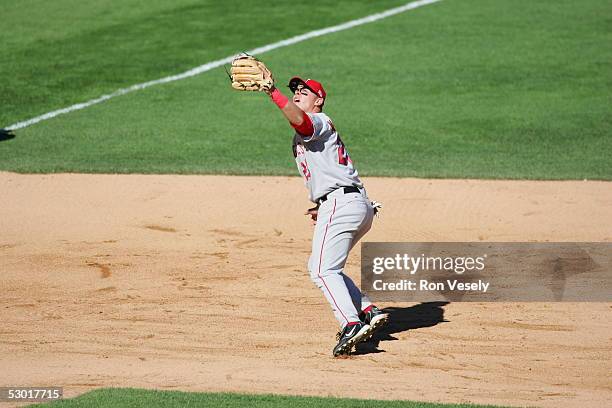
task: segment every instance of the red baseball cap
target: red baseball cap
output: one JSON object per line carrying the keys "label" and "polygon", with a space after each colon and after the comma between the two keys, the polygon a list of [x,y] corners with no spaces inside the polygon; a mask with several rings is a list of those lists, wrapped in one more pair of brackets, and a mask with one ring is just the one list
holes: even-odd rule
{"label": "red baseball cap", "polygon": [[302,78],[296,76],[290,79],[288,87],[294,94],[300,84],[302,85],[316,94],[321,98],[326,99],[326,93],[321,83],[312,79],[303,80]]}

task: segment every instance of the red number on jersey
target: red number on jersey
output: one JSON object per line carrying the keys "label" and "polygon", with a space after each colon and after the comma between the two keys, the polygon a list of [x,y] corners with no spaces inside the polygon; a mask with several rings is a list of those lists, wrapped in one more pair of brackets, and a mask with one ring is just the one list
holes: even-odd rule
{"label": "red number on jersey", "polygon": [[346,166],[351,160],[346,149],[344,144],[338,135],[337,139],[338,151],[338,161],[340,165],[342,165]]}
{"label": "red number on jersey", "polygon": [[302,161],[300,164],[302,168],[302,171],[304,176],[307,181],[310,179],[311,175],[310,171],[309,170],[305,161]]}

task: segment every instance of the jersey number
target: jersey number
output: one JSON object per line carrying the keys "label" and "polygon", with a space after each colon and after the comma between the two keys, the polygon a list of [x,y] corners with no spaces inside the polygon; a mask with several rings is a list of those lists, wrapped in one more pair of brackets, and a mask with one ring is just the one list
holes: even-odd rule
{"label": "jersey number", "polygon": [[340,138],[339,135],[337,139],[338,149],[338,161],[340,165],[342,165],[346,166],[351,160],[346,149],[344,144]]}
{"label": "jersey number", "polygon": [[302,172],[304,176],[307,181],[311,178],[311,174],[305,161],[303,161],[300,163],[302,170]]}

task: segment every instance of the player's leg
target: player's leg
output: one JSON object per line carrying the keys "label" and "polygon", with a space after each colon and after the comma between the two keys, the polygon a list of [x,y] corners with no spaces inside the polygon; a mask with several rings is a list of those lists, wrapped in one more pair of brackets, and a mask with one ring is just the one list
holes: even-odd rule
{"label": "player's leg", "polygon": [[352,280],[347,276],[343,272],[350,249],[355,245],[356,237],[360,238],[369,230],[372,220],[372,210],[370,204],[359,197],[345,197],[334,199],[333,206],[321,206],[313,243],[313,251],[309,264],[312,279],[324,293],[333,309],[337,319],[343,327],[340,334],[339,341],[333,351],[334,356],[350,353],[353,346],[359,342],[372,336],[373,327],[363,322],[359,315],[364,304],[372,310],[369,300],[363,296]]}
{"label": "player's leg", "polygon": [[330,305],[339,324],[343,327],[349,323],[360,321],[358,314],[348,289],[340,272],[342,271],[341,262],[338,262],[338,253],[347,252],[350,245],[351,238],[350,233],[336,234],[332,237],[330,233],[330,224],[321,222],[321,212],[319,208],[319,217],[317,222],[317,226],[321,225],[321,228],[315,228],[315,232],[312,244],[312,254],[308,263],[308,267],[311,279],[323,293]]}
{"label": "player's leg", "polygon": [[[341,275],[343,279],[351,297],[353,303],[357,311],[361,312],[363,309],[362,302],[363,296],[359,288],[355,284],[351,278],[342,272]],[[369,302],[369,300],[366,295],[366,301]]]}
{"label": "player's leg", "polygon": [[324,293],[330,304],[339,323],[343,326],[351,322],[360,321],[358,314],[361,310],[361,293],[351,280],[343,272],[345,264],[356,234],[361,230],[368,216],[366,207],[347,200],[337,199],[330,199],[319,208],[319,214],[313,241],[313,251],[310,259],[309,266],[312,280]]}
{"label": "player's leg", "polygon": [[[346,276],[345,282],[356,306],[359,312],[362,312],[372,305],[372,303],[368,297],[357,287],[350,277]],[[373,210],[367,199],[364,199],[365,207],[365,216],[359,228],[355,233],[351,245],[351,250],[365,235],[371,228],[373,222],[374,214]]]}
{"label": "player's leg", "polygon": [[361,291],[350,277],[342,273],[343,279],[351,297],[353,303],[355,307],[360,313],[369,307],[372,303],[367,295],[361,292]]}
{"label": "player's leg", "polygon": [[[349,277],[343,274],[345,278],[345,283],[356,307],[359,312],[359,316],[364,323],[370,326],[370,331],[368,336],[371,336],[378,329],[387,323],[389,315],[376,307],[370,300],[369,297],[360,290]],[[374,212],[368,200],[364,200],[367,206],[367,213],[360,228],[355,233],[351,248],[359,242],[359,241],[371,228],[374,216]]]}

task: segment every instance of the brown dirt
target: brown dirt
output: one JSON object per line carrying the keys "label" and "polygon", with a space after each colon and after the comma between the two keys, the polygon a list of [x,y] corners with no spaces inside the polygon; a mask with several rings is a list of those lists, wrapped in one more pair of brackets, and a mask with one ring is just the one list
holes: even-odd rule
{"label": "brown dirt", "polygon": [[[337,361],[329,356],[337,327],[328,305],[305,271],[312,229],[302,212],[309,206],[300,179],[275,177],[72,175],[20,175],[0,172],[0,282],[3,292],[0,302],[0,385],[60,385],[69,397],[99,387],[137,387],[199,391],[232,391],[557,407],[604,407],[612,398],[611,366],[612,356],[611,303],[520,303],[382,304],[396,309],[396,330],[378,344],[379,350]],[[437,180],[374,178],[365,180],[370,196],[386,204],[367,241],[612,241],[612,183]],[[358,279],[359,250],[349,260],[348,273]]]}

